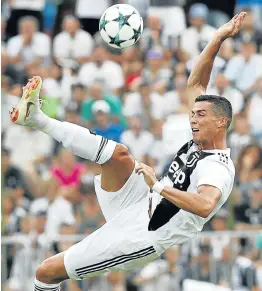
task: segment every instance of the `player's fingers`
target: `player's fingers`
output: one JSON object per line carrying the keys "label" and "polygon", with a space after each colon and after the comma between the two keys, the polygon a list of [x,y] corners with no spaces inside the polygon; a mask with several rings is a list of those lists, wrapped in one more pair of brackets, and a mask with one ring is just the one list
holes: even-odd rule
{"label": "player's fingers", "polygon": [[145,171],[144,169],[139,169],[137,172],[137,174],[139,174],[143,173],[144,175]]}
{"label": "player's fingers", "polygon": [[137,172],[143,168],[144,167],[140,164],[136,167],[135,172]]}
{"label": "player's fingers", "polygon": [[230,20],[234,23],[235,23],[237,18],[238,18],[239,15],[237,14]]}

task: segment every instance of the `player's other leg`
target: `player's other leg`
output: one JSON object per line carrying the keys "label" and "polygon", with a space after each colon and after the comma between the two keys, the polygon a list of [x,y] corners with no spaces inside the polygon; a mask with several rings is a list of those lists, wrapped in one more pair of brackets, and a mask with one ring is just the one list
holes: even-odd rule
{"label": "player's other leg", "polygon": [[12,121],[17,124],[38,129],[44,132],[63,144],[65,147],[76,155],[95,162],[102,165],[102,174],[101,185],[103,189],[109,192],[113,192],[119,190],[126,182],[130,176],[134,168],[134,160],[124,145],[108,140],[101,136],[97,135],[86,128],[74,124],[63,122],[50,118],[43,113],[40,108],[39,94],[42,86],[42,79],[39,77],[33,77],[23,89],[23,95],[17,107],[10,113]]}
{"label": "player's other leg", "polygon": [[147,229],[149,218],[147,211],[148,207],[147,199],[144,200],[120,211],[114,218],[110,220],[100,228],[88,236],[80,242],[72,246],[64,252],[44,261],[37,269],[35,283],[38,288],[34,287],[36,291],[53,290],[58,290],[59,282],[69,278],[75,280],[81,280],[100,275],[110,271],[124,270],[127,271],[147,263],[159,257],[160,253],[157,253]]}

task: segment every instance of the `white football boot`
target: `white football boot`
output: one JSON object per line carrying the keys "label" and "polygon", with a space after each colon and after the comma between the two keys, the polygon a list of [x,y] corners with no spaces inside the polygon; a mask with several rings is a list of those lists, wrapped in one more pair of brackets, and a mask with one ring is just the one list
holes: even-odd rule
{"label": "white football boot", "polygon": [[36,122],[35,124],[35,119],[36,115],[40,112],[42,113],[40,108],[41,106],[42,100],[39,99],[40,92],[42,85],[42,81],[41,77],[37,76],[35,76],[31,79],[29,79],[29,81],[25,87],[23,87],[23,94],[17,106],[10,111],[10,117],[12,122],[19,125],[35,128]]}

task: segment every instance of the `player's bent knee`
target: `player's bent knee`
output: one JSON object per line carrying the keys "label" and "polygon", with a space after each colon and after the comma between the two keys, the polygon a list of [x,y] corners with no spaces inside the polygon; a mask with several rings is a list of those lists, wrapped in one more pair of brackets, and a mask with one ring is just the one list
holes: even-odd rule
{"label": "player's bent knee", "polygon": [[44,283],[51,284],[52,282],[55,278],[55,266],[51,259],[47,259],[43,261],[41,265],[39,265],[36,271],[36,279]]}
{"label": "player's bent knee", "polygon": [[36,279],[40,281],[41,282],[48,284],[52,284],[59,283],[64,280],[67,279],[67,275],[65,271],[63,271],[65,267],[60,266],[60,262],[57,261],[55,257],[53,257],[47,259],[43,261],[41,265],[39,265],[36,271]]}
{"label": "player's bent knee", "polygon": [[119,160],[128,159],[132,158],[131,154],[130,154],[127,146],[123,145],[124,144],[117,143],[115,150],[112,157],[112,160]]}

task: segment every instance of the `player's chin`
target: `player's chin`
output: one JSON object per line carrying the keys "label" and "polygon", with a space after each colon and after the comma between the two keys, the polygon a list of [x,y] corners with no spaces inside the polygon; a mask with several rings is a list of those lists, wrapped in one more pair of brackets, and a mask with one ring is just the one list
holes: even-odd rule
{"label": "player's chin", "polygon": [[193,133],[193,139],[194,143],[199,144],[201,143],[201,136],[200,138],[199,134],[195,133]]}
{"label": "player's chin", "polygon": [[199,138],[193,137],[193,140],[195,144],[200,144],[201,142]]}

